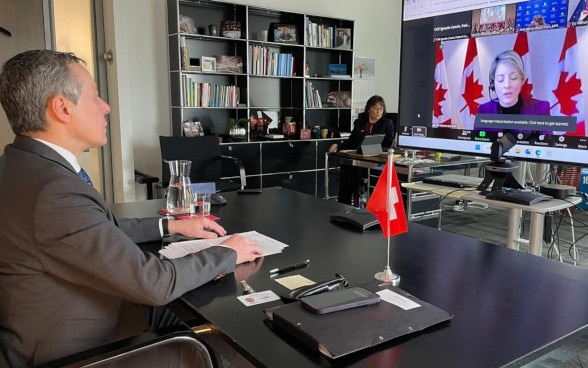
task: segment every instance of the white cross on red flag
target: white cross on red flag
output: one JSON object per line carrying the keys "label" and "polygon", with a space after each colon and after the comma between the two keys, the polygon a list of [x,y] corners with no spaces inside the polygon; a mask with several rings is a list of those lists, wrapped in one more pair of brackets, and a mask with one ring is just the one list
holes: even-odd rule
{"label": "white cross on red flag", "polygon": [[366,209],[372,213],[378,220],[383,231],[384,238],[387,238],[408,231],[407,221],[397,176],[393,163],[387,162],[380,176],[372,194],[367,204]]}

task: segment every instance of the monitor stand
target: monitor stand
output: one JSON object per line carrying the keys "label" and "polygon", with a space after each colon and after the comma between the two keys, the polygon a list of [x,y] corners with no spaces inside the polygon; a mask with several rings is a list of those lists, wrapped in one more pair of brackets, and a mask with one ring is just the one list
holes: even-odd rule
{"label": "monitor stand", "polygon": [[[485,166],[485,175],[483,180],[477,188],[480,192],[480,194],[485,194],[491,191],[499,190],[505,187],[516,189],[522,189],[523,187],[514,176],[512,172],[519,166],[511,161],[505,161],[503,162],[492,162],[486,165]],[[492,189],[488,190],[489,186]]]}

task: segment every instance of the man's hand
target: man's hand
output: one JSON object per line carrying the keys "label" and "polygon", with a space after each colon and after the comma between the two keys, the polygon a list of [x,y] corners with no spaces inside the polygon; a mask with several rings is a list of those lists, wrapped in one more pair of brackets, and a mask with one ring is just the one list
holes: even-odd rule
{"label": "man's hand", "polygon": [[170,221],[168,223],[168,227],[170,234],[179,234],[193,238],[206,238],[208,239],[226,235],[226,230],[216,222],[204,217],[197,217],[182,220]]}
{"label": "man's hand", "polygon": [[244,237],[240,234],[234,234],[229,238],[221,244],[229,247],[233,249],[237,252],[237,259],[236,264],[240,264],[245,262],[249,262],[255,260],[257,256],[261,255],[262,251],[260,247],[254,242]]}
{"label": "man's hand", "polygon": [[263,263],[264,257],[259,257],[250,262],[245,263],[239,265],[235,267],[234,274],[235,280],[239,283],[244,280],[246,280],[253,275],[258,272],[261,267],[262,263]]}

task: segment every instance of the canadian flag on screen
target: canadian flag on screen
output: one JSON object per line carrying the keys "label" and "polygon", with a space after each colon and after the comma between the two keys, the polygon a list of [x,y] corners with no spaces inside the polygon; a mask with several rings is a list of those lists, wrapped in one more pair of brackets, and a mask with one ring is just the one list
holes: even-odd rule
{"label": "canadian flag on screen", "polygon": [[477,50],[476,39],[472,37],[468,41],[468,43],[462,76],[459,100],[457,105],[461,127],[464,129],[473,129],[475,119],[480,103],[478,100],[483,98],[483,86],[480,81],[481,74]]}
{"label": "canadian flag on screen", "polygon": [[531,64],[529,48],[528,41],[527,32],[518,32],[513,49],[516,52],[520,55],[523,61],[524,67],[524,71],[527,78],[521,89],[521,95],[529,97],[533,97],[533,80],[531,70]]}
{"label": "canadian flag on screen", "polygon": [[436,42],[436,59],[434,91],[433,114],[432,113],[433,120],[432,125],[435,127],[441,125],[451,125],[451,103],[448,91],[448,83],[445,63],[442,48],[442,42]]}
{"label": "canadian flag on screen", "polygon": [[575,132],[565,132],[565,135],[569,135],[586,136],[585,117],[578,108],[578,106],[584,106],[584,97],[581,80],[578,76],[579,65],[578,61],[579,53],[575,27],[568,27],[566,33],[562,49],[559,60],[559,73],[556,88],[552,91],[553,95],[550,100],[551,106],[550,111],[552,116],[575,116],[577,120]]}
{"label": "canadian flag on screen", "polygon": [[407,222],[405,212],[397,176],[392,162],[387,162],[380,176],[372,194],[367,204],[366,209],[372,213],[378,220],[382,228],[384,237],[387,238],[408,231]]}

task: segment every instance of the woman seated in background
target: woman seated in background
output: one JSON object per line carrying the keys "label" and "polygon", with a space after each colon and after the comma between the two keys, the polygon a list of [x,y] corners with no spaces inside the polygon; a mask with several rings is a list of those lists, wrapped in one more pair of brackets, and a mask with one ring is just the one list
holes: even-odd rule
{"label": "woman seated in background", "polygon": [[[368,99],[363,113],[361,113],[355,121],[353,129],[349,138],[340,148],[337,144],[330,145],[329,152],[334,152],[340,149],[357,149],[366,135],[384,134],[385,136],[381,144],[384,152],[393,146],[395,135],[394,121],[383,117],[386,113],[386,107],[384,99],[378,95],[374,95]],[[343,165],[340,172],[340,182],[338,198],[339,202],[359,207],[359,202],[361,179],[361,169],[358,167]]]}

